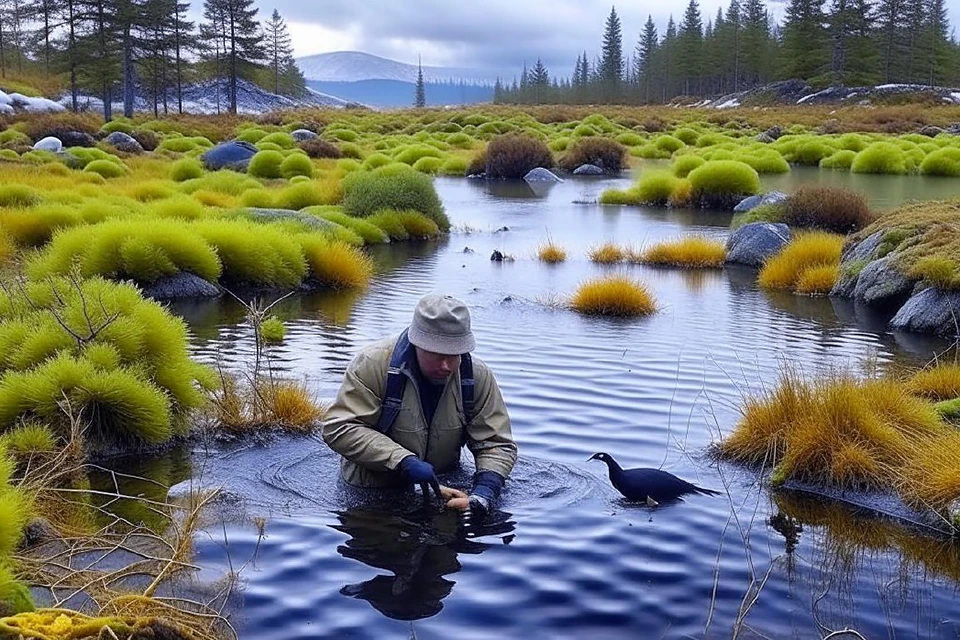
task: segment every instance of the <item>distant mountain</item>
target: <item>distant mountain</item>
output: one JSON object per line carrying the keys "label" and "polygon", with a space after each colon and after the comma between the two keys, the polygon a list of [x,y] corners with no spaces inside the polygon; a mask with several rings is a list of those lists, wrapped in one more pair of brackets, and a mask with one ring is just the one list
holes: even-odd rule
{"label": "distant mountain", "polygon": [[[336,95],[341,99],[374,107],[385,108],[412,107],[414,101],[415,83],[395,80],[372,79],[350,82],[320,81],[307,80],[307,85],[309,89],[328,94]],[[449,83],[424,83],[427,106],[465,105],[493,101],[493,86],[483,85],[447,82]]]}
{"label": "distant mountain", "polygon": [[[418,69],[417,65],[404,63],[361,52],[347,51],[320,54],[299,58],[296,61],[306,80],[321,82],[353,82],[367,80],[389,80],[416,83]],[[424,82],[463,81],[467,83],[493,85],[497,75],[479,69],[423,66]]]}

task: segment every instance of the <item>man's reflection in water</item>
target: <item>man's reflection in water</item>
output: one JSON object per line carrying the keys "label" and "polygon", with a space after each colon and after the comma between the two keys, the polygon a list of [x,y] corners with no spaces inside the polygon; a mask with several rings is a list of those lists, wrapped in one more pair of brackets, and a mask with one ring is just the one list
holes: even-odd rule
{"label": "man's reflection in water", "polygon": [[463,514],[449,510],[438,512],[413,511],[399,514],[367,509],[352,509],[336,513],[341,524],[332,527],[352,537],[337,549],[344,556],[390,572],[394,575],[379,575],[364,582],[344,586],[340,591],[344,595],[366,600],[376,609],[389,618],[404,620],[415,620],[430,617],[440,612],[443,606],[441,601],[450,594],[455,582],[444,577],[461,570],[458,553],[479,554],[493,545],[470,539],[475,537],[503,535],[502,542],[507,545],[512,539],[514,526],[509,513],[494,511],[478,526],[466,525]]}

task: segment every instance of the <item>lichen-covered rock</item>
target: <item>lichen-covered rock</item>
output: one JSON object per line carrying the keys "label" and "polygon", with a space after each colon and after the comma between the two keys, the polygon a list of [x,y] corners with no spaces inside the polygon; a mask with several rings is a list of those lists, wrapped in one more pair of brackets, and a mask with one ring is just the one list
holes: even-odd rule
{"label": "lichen-covered rock", "polygon": [[923,333],[930,333],[946,336],[953,336],[957,334],[957,326],[960,322],[960,291],[943,291],[933,288],[927,288],[913,295],[899,310],[890,323],[892,328]]}
{"label": "lichen-covered rock", "polygon": [[777,126],[774,126],[758,135],[756,139],[759,142],[767,144],[773,143],[783,135],[783,131],[781,127]]}
{"label": "lichen-covered rock", "polygon": [[573,175],[582,176],[601,176],[605,174],[605,172],[602,168],[592,164],[584,164],[573,170]]}
{"label": "lichen-covered rock", "polygon": [[563,182],[563,180],[547,169],[542,167],[538,167],[529,171],[523,178],[524,181],[528,182],[554,182],[556,183]]}
{"label": "lichen-covered rock", "polygon": [[773,223],[759,222],[745,225],[731,234],[726,245],[727,254],[726,263],[740,264],[757,267],[762,266],[765,261],[778,252],[790,241],[791,233],[787,225],[780,223]]}
{"label": "lichen-covered rock", "polygon": [[34,144],[32,148],[36,150],[48,151],[56,153],[60,153],[63,148],[63,143],[59,138],[52,136],[47,136]]}
{"label": "lichen-covered rock", "polygon": [[829,295],[832,297],[837,297],[849,299],[853,299],[856,289],[857,283],[859,279],[860,271],[855,269],[849,264],[842,264],[839,272],[837,281],[834,286]]}
{"label": "lichen-covered rock", "polygon": [[295,141],[301,142],[314,139],[318,137],[318,134],[312,131],[305,129],[298,129],[290,133]]}
{"label": "lichen-covered rock", "polygon": [[74,131],[60,133],[59,137],[64,147],[92,147],[96,146],[96,139],[92,136],[84,132]]}
{"label": "lichen-covered rock", "polygon": [[327,230],[334,229],[338,227],[337,223],[332,222],[308,213],[286,209],[256,208],[249,208],[245,210],[250,216],[259,221],[269,221],[285,219],[297,221],[307,226],[315,228],[319,230]]}
{"label": "lichen-covered rock", "polygon": [[221,293],[217,286],[192,273],[186,272],[181,272],[174,275],[161,278],[143,289],[144,296],[159,300],[187,298],[203,298],[216,297]]}
{"label": "lichen-covered rock", "polygon": [[784,193],[779,191],[775,191],[760,195],[756,195],[748,197],[740,201],[734,209],[734,213],[744,213],[762,205],[775,204],[779,204],[787,200],[788,196]]}
{"label": "lichen-covered rock", "polygon": [[872,306],[882,307],[899,306],[911,296],[915,281],[908,278],[896,268],[891,257],[885,257],[869,263],[859,273],[853,295],[856,300]]}
{"label": "lichen-covered rock", "polygon": [[257,153],[258,149],[254,145],[244,141],[232,140],[217,145],[204,153],[201,158],[207,170],[229,169],[237,171],[246,171],[251,158]]}
{"label": "lichen-covered rock", "polygon": [[926,136],[931,137],[935,137],[940,134],[944,133],[944,129],[936,126],[930,125],[926,125],[919,129],[917,133]]}
{"label": "lichen-covered rock", "polygon": [[114,131],[107,136],[103,141],[120,151],[127,153],[138,154],[144,151],[142,145],[130,135],[120,131]]}

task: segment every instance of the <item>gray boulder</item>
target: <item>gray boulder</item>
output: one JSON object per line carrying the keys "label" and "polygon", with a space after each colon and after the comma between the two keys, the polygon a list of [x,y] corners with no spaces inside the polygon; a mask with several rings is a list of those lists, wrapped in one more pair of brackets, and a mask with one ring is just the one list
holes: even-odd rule
{"label": "gray boulder", "polygon": [[783,135],[783,131],[781,127],[777,126],[774,126],[757,136],[757,141],[768,144],[776,141]]}
{"label": "gray boulder", "polygon": [[936,126],[930,125],[926,125],[918,130],[918,134],[930,137],[935,137],[941,133],[945,130]]}
{"label": "gray boulder", "polygon": [[787,194],[779,191],[774,191],[761,195],[755,195],[744,199],[734,207],[734,213],[745,213],[761,205],[776,204],[782,203],[788,199]]}
{"label": "gray boulder", "polygon": [[757,267],[762,266],[765,261],[778,252],[790,241],[791,233],[787,225],[780,223],[769,223],[759,222],[745,225],[731,234],[727,242],[727,263],[740,264]]}
{"label": "gray boulder", "polygon": [[869,261],[875,257],[875,253],[877,249],[882,242],[884,233],[883,231],[877,231],[858,243],[847,246],[844,250],[842,258],[842,262]]}
{"label": "gray boulder", "polygon": [[757,141],[764,144],[771,144],[776,142],[776,138],[771,137],[770,135],[764,132],[757,135],[756,138]]}
{"label": "gray boulder", "polygon": [[915,283],[894,267],[892,257],[886,257],[869,263],[861,271],[856,281],[853,298],[870,306],[884,307],[899,306],[910,297]]}
{"label": "gray boulder", "polygon": [[556,183],[563,182],[563,180],[547,169],[542,167],[538,167],[531,170],[524,176],[523,180],[527,182],[552,182]]}
{"label": "gray boulder", "polygon": [[48,151],[56,153],[60,153],[63,148],[63,143],[58,137],[48,136],[34,143],[32,149],[37,150]]}
{"label": "gray boulder", "polygon": [[605,174],[604,169],[592,164],[585,164],[580,166],[573,171],[573,175],[582,176],[601,176]]}
{"label": "gray boulder", "polygon": [[890,326],[895,329],[924,333],[930,333],[947,336],[957,335],[957,326],[960,322],[960,291],[943,291],[933,288],[927,288],[912,296],[901,308],[890,322]]}
{"label": "gray boulder", "polygon": [[251,158],[259,151],[253,144],[244,141],[232,140],[217,145],[204,153],[201,158],[207,170],[229,169],[242,172],[246,170]]}
{"label": "gray boulder", "polygon": [[135,154],[142,153],[144,150],[140,143],[130,135],[120,131],[116,131],[109,134],[103,141],[113,146],[119,151]]}
{"label": "gray boulder", "polygon": [[290,133],[296,142],[301,142],[314,139],[318,137],[318,134],[312,131],[305,129],[298,129]]}
{"label": "gray boulder", "polygon": [[852,299],[855,293],[860,273],[851,268],[849,264],[841,264],[837,281],[834,286],[829,295],[837,298]]}
{"label": "gray boulder", "polygon": [[181,272],[174,275],[161,278],[150,285],[145,287],[143,291],[144,296],[156,299],[206,298],[219,296],[221,292],[217,286],[192,273],[186,272]]}
{"label": "gray boulder", "polygon": [[96,146],[97,140],[88,133],[76,131],[62,132],[59,137],[62,142],[64,147],[92,147]]}
{"label": "gray boulder", "polygon": [[283,209],[255,208],[249,208],[245,210],[254,219],[260,221],[268,221],[288,219],[289,220],[295,220],[309,226],[320,230],[325,229],[332,229],[340,226],[335,223],[305,212]]}

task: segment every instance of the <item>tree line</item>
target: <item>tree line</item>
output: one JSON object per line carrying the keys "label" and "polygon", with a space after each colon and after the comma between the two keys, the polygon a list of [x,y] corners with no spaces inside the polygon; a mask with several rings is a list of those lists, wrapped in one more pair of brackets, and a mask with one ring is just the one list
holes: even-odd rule
{"label": "tree line", "polygon": [[111,120],[113,101],[122,101],[124,116],[132,116],[137,93],[152,103],[154,114],[183,111],[184,87],[197,82],[214,81],[219,96],[220,86],[225,85],[224,99],[228,112],[236,114],[238,79],[246,79],[280,95],[303,95],[306,83],[293,58],[293,50],[287,25],[276,9],[267,21],[260,23],[252,0],[203,0],[203,20],[198,24],[187,19],[190,3],[179,0],[0,0],[0,77],[22,73],[64,74],[68,83],[72,108],[77,111],[81,94],[89,94],[102,99],[105,120]]}
{"label": "tree line", "polygon": [[649,15],[631,52],[624,51],[621,21],[614,6],[607,18],[598,55],[591,60],[585,51],[577,57],[572,77],[552,76],[540,59],[510,84],[497,80],[494,102],[507,103],[664,103],[680,96],[720,95],[757,87],[779,80],[800,79],[816,87],[898,83],[945,85],[956,83],[960,59],[960,46],[951,35],[945,0],[828,0],[787,0],[783,23],[776,23],[762,0],[730,0],[729,6],[704,20],[697,0],[690,1],[678,24],[672,15],[662,33]]}

